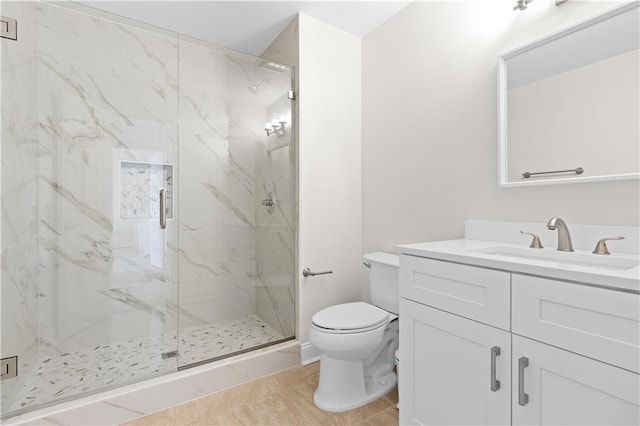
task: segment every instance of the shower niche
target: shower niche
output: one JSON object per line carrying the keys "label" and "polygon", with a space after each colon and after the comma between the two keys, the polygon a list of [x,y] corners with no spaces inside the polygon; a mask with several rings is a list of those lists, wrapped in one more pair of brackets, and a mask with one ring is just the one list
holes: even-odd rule
{"label": "shower niche", "polygon": [[148,219],[158,219],[160,211],[160,191],[163,187],[166,191],[166,213],[167,219],[173,219],[173,166],[169,164],[161,164],[121,161],[120,165],[119,196],[119,209],[120,219],[125,220]]}

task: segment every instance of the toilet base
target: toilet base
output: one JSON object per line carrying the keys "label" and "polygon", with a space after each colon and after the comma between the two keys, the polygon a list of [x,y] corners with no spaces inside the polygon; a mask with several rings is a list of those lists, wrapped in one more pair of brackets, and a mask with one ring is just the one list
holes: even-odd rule
{"label": "toilet base", "polygon": [[[361,361],[349,361],[339,360],[323,357],[321,361],[321,367],[319,385],[314,394],[314,404],[320,409],[331,412],[342,412],[363,406],[381,397],[392,390],[398,381],[395,373],[391,372],[381,376],[374,375],[365,379]],[[323,381],[323,366],[325,371],[338,376],[343,380],[332,380],[327,377]]]}

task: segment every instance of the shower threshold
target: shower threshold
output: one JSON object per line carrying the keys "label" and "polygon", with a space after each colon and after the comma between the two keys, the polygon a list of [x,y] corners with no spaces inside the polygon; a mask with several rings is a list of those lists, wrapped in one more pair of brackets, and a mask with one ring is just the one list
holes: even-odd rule
{"label": "shower threshold", "polygon": [[[41,358],[31,370],[9,411],[23,412],[30,409],[80,397],[96,392],[202,364],[264,347],[287,339],[254,314],[240,318],[181,329],[178,337],[175,332],[108,344],[66,353],[52,355]],[[161,353],[169,347],[175,348],[179,351],[178,357],[163,358]]]}

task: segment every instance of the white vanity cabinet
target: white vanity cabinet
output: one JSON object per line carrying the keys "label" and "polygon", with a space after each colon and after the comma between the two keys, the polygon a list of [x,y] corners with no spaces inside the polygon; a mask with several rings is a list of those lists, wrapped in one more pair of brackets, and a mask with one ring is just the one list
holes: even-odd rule
{"label": "white vanity cabinet", "polygon": [[640,378],[638,374],[640,327],[640,296],[636,294],[492,269],[402,254],[400,264],[400,406],[400,424],[640,424]]}
{"label": "white vanity cabinet", "polygon": [[[529,424],[640,425],[640,379],[639,372],[640,318],[640,297],[635,294],[512,273],[513,399],[512,423],[522,425]],[[520,365],[520,358],[529,360],[526,368]],[[528,401],[524,406],[523,396],[528,393]]]}
{"label": "white vanity cabinet", "polygon": [[[512,398],[513,402],[512,415],[514,425],[640,425],[639,388],[640,384],[637,374],[596,360],[513,334],[513,345]],[[526,367],[521,367],[520,359],[528,360]]]}
{"label": "white vanity cabinet", "polygon": [[511,342],[509,310],[510,294],[510,273],[404,255],[400,259],[400,283],[401,289],[400,312],[401,317],[400,332],[400,424],[485,424],[489,425],[510,424],[511,389],[510,371],[511,363]]}
{"label": "white vanity cabinet", "polygon": [[[484,424],[497,425],[510,423],[510,397],[511,335],[507,332],[402,298],[400,307],[402,318],[400,341],[402,345],[400,351],[401,362],[400,373],[400,424],[431,424],[435,425],[452,424]],[[496,367],[492,375],[492,363]]]}

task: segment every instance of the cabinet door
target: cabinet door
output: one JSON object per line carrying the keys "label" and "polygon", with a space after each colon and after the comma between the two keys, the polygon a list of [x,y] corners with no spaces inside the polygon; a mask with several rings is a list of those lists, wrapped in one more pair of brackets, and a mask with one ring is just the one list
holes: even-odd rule
{"label": "cabinet door", "polygon": [[[400,424],[474,424],[510,424],[510,345],[510,333],[401,298],[400,305],[401,330],[400,343]],[[495,377],[500,383],[499,389],[492,390],[492,358],[495,358]]]}
{"label": "cabinet door", "polygon": [[[512,374],[513,410],[513,424],[560,425],[640,425],[640,383],[638,374],[544,344],[515,335],[513,335],[513,370]],[[521,369],[519,360],[525,357],[529,365]],[[522,382],[519,378],[522,369]]]}

